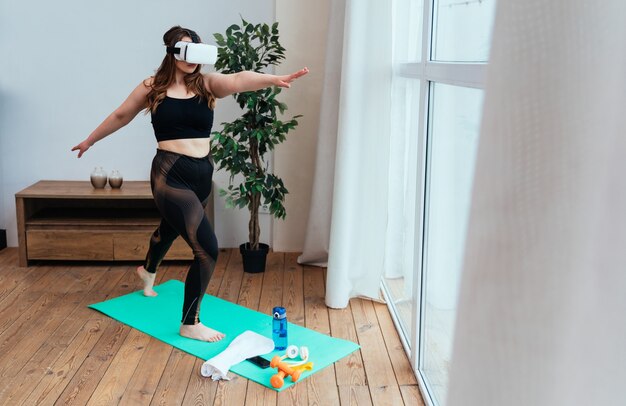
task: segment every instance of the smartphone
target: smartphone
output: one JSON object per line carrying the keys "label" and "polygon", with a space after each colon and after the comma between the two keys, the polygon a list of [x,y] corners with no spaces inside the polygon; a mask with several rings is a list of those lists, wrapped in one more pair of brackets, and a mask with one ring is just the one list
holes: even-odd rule
{"label": "smartphone", "polygon": [[269,367],[270,365],[270,361],[260,356],[253,356],[255,357],[248,358],[247,361],[251,362],[259,367],[264,369]]}

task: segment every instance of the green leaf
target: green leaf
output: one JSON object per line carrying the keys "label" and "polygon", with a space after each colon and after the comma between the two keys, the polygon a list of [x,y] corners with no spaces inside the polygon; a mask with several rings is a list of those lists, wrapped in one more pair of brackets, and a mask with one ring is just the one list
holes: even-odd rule
{"label": "green leaf", "polygon": [[226,43],[224,38],[222,34],[216,33],[215,32],[214,36],[216,40],[216,43],[220,46],[225,46]]}

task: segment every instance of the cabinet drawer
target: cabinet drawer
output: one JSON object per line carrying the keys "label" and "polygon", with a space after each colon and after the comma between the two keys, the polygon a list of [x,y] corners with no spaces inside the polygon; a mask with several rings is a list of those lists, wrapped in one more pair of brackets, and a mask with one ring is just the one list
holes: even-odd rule
{"label": "cabinet drawer", "polygon": [[113,259],[113,242],[112,233],[75,230],[28,230],[26,233],[27,254],[29,259],[47,259],[70,260],[109,260]]}
{"label": "cabinet drawer", "polygon": [[[149,247],[149,242],[152,232],[148,231],[145,232],[139,232],[117,233],[113,235],[113,248],[115,260],[144,260]],[[188,260],[193,259],[193,254],[191,250],[183,239],[179,237],[174,242],[170,248],[165,258],[171,260]]]}

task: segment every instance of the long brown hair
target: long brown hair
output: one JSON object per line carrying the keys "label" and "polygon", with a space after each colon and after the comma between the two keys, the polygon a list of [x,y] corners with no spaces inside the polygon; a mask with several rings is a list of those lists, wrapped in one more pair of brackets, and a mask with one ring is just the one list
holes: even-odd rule
{"label": "long brown hair", "polygon": [[[173,54],[167,53],[155,74],[151,84],[145,84],[151,88],[147,96],[148,104],[147,111],[154,112],[166,95],[167,88],[174,82],[176,69],[175,62],[175,58]],[[215,98],[205,86],[204,78],[201,72],[201,65],[198,65],[193,73],[184,76],[184,80],[186,88],[208,102],[209,108],[214,109],[215,105]],[[201,42],[200,37],[192,30],[178,26],[174,26],[163,35],[164,46],[173,46],[185,36],[189,36],[195,44]]]}

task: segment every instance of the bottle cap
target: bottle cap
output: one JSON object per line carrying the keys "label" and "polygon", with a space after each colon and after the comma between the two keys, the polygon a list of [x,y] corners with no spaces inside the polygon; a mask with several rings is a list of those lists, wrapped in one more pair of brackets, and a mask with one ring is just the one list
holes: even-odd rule
{"label": "bottle cap", "polygon": [[284,307],[274,307],[272,313],[273,311],[273,318],[276,319],[282,319],[286,318],[286,311]]}

